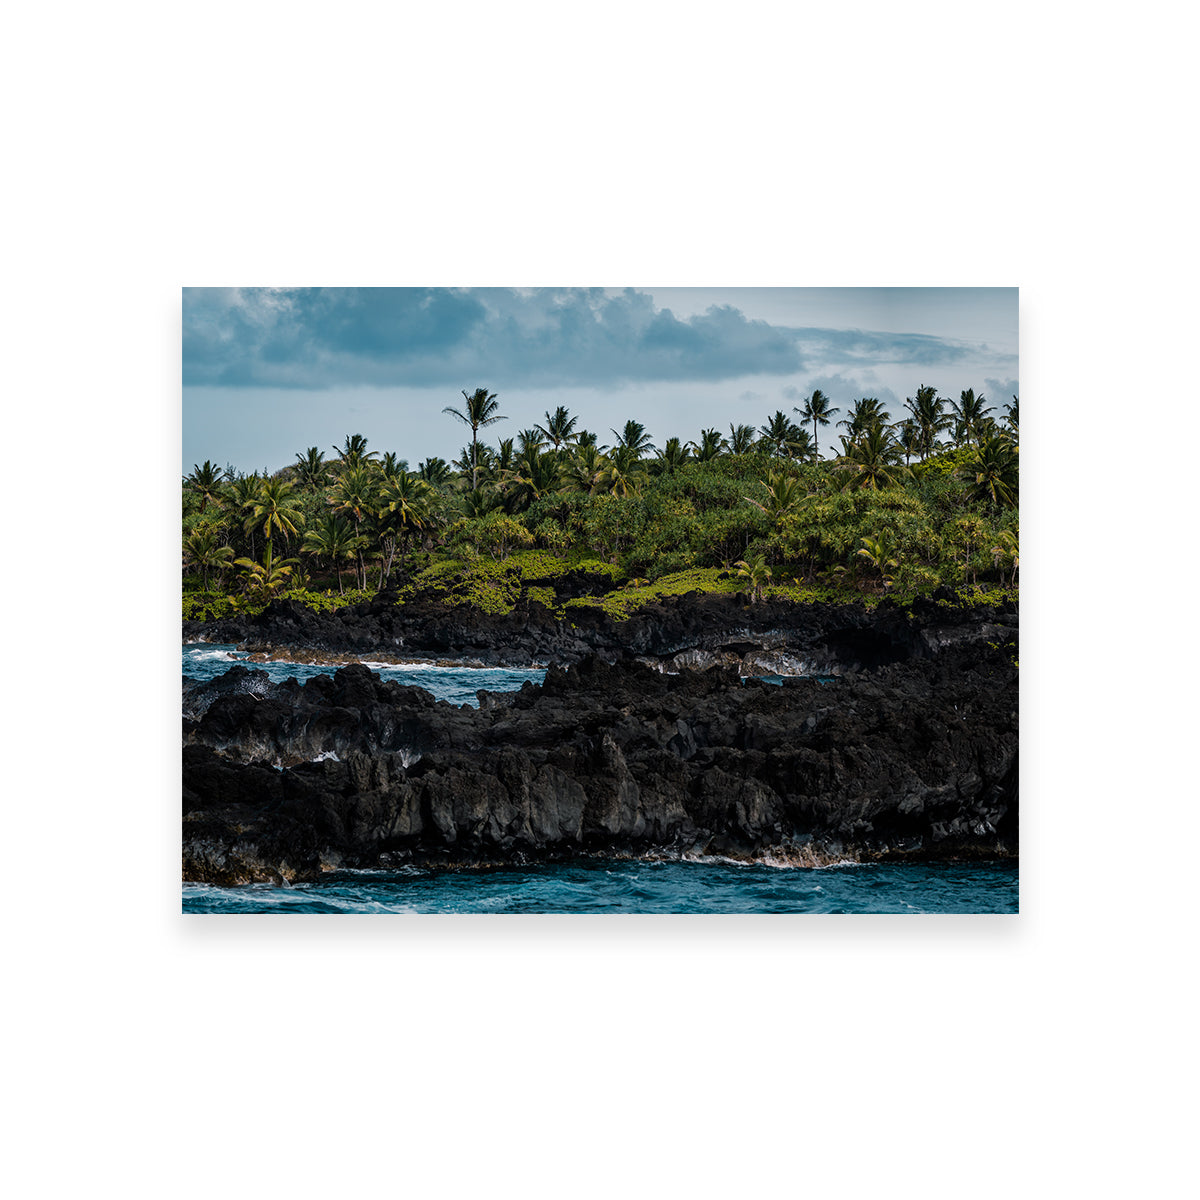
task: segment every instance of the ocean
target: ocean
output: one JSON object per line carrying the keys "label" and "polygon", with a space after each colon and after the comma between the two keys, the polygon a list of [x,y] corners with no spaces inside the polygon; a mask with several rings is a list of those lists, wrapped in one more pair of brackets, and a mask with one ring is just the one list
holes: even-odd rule
{"label": "ocean", "polygon": [[[470,869],[416,868],[332,871],[313,884],[222,887],[191,883],[183,884],[184,913],[337,913],[500,914],[523,913],[670,914],[752,913],[877,914],[1016,913],[1018,909],[1018,868],[1014,862],[869,864],[846,863],[812,869],[762,861],[751,864],[724,859],[636,859],[580,858],[567,862]],[[385,679],[426,688],[436,699],[477,706],[477,690],[510,691],[545,677],[543,668],[480,668],[426,664],[394,664],[362,660]],[[252,662],[233,646],[200,643],[183,646],[183,675],[202,680],[218,677],[237,661],[265,671],[274,682],[334,672],[345,663]]]}

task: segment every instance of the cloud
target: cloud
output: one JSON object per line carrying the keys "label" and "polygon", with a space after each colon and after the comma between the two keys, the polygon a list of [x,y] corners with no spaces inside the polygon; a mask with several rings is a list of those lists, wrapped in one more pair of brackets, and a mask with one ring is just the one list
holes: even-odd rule
{"label": "cloud", "polygon": [[867,364],[885,365],[942,366],[980,360],[997,364],[1015,362],[1015,355],[990,350],[986,345],[924,334],[908,333],[883,333],[858,330],[839,330],[812,328],[797,328],[791,330],[804,354],[816,362],[850,365]]}
{"label": "cloud", "polygon": [[600,289],[543,289],[304,288],[298,289],[184,289],[183,369],[185,385],[325,388],[353,384],[384,386],[588,386],[662,380],[721,380],[760,374],[792,374],[805,366],[795,335],[723,304],[680,320],[667,308],[658,309],[649,295],[629,288],[615,296]]}
{"label": "cloud", "polygon": [[999,379],[993,378],[985,378],[985,394],[990,405],[995,405],[998,411],[1002,411],[1003,405],[1011,402],[1013,395],[1019,395],[1019,384],[1016,378]]}

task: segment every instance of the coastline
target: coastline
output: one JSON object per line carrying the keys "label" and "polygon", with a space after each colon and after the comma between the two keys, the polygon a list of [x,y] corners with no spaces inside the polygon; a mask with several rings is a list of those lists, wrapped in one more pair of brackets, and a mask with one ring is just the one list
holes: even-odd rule
{"label": "coastline", "polygon": [[[836,862],[968,861],[1018,858],[1016,612],[969,613],[944,603],[919,612],[806,609],[736,612],[737,624],[714,622],[711,605],[678,603],[624,638],[602,628],[614,661],[591,654],[548,667],[544,682],[514,692],[478,692],[478,709],[437,701],[421,687],[384,681],[359,660],[464,666],[464,658],[418,658],[363,644],[361,619],[343,630],[356,652],[293,645],[255,648],[265,662],[353,660],[332,674],[274,684],[252,664],[239,664],[209,684],[184,684],[184,879],[221,884],[315,879],[332,869],[426,864],[460,868],[501,863],[561,862],[574,856],[697,858],[816,867]],[[739,673],[740,666],[766,652],[823,657],[829,679],[794,676],[775,682]],[[281,605],[250,631],[261,637],[294,615]],[[479,645],[496,631],[486,620],[472,635]]]}

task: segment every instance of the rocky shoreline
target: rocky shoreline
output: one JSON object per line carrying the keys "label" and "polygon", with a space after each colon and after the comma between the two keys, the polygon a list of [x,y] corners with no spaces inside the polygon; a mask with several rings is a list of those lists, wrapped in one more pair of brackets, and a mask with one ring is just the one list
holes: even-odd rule
{"label": "rocky shoreline", "polygon": [[[1018,845],[1018,732],[1017,611],[973,611],[944,598],[903,609],[735,603],[732,597],[684,598],[622,621],[563,622],[538,604],[505,618],[374,604],[334,619],[275,604],[259,617],[204,625],[205,640],[287,650],[518,664],[551,661],[544,684],[505,694],[479,693],[480,708],[454,707],[417,688],[388,683],[356,663],[306,682],[271,683],[265,673],[239,665],[210,683],[183,682],[183,879],[220,884],[310,880],[326,869],[418,863],[462,866],[577,856],[719,856],[812,865],[830,861],[1017,857]],[[780,686],[757,677],[786,660],[834,678],[786,677]]]}

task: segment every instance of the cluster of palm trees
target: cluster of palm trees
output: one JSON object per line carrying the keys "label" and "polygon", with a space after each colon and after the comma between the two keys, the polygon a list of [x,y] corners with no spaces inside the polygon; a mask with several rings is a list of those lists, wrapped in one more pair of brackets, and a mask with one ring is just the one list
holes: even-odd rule
{"label": "cluster of palm trees", "polygon": [[[386,587],[398,552],[402,566],[412,542],[437,529],[443,520],[437,487],[390,452],[381,459],[360,434],[349,435],[337,458],[329,462],[316,446],[296,456],[296,465],[274,475],[231,478],[208,460],[184,480],[185,490],[193,494],[202,519],[211,505],[220,515],[198,523],[184,542],[185,565],[200,571],[206,591],[213,571],[222,572],[232,565],[244,568],[247,591],[260,596],[271,595],[291,581],[300,559],[275,557],[275,538],[290,543],[337,572],[339,592],[344,594],[344,567],[352,563],[357,587],[367,588],[367,550],[374,550],[379,566],[378,588]],[[237,558],[226,537],[239,531],[249,541],[250,555]],[[258,535],[265,539],[262,562],[254,559]],[[442,474],[436,463],[428,464],[434,476]]]}
{"label": "cluster of palm trees", "polygon": [[[214,572],[221,579],[232,566],[243,569],[246,590],[264,596],[304,578],[298,553],[337,573],[339,593],[344,592],[343,571],[352,569],[357,588],[367,588],[368,560],[378,565],[378,588],[386,587],[398,555],[401,569],[414,545],[426,544],[457,520],[521,514],[546,496],[569,493],[625,497],[639,493],[651,476],[675,473],[689,463],[706,463],[727,455],[759,455],[766,461],[761,493],[747,500],[779,522],[807,493],[794,468],[822,461],[819,434],[841,411],[818,389],[792,410],[798,421],[778,410],[760,427],[731,423],[728,435],[706,427],[693,442],[671,436],[660,449],[640,422],[629,419],[605,446],[562,406],[544,413],[544,421],[490,447],[479,433],[504,420],[496,393],[479,388],[462,392],[464,405],[442,410],[471,429],[471,440],[452,464],[433,456],[412,469],[393,453],[378,454],[361,434],[349,434],[330,460],[315,446],[295,455],[295,463],[272,475],[235,476],[207,461],[183,480],[194,517],[184,545],[185,566],[200,573],[206,592]],[[1015,396],[998,422],[983,396],[965,389],[957,402],[940,397],[935,388],[923,386],[905,404],[906,415],[894,423],[877,398],[860,398],[839,423],[841,448],[827,468],[840,475],[844,491],[899,486],[912,475],[912,458],[924,462],[940,450],[957,449],[957,472],[970,498],[1001,508],[1017,503],[1018,403]]]}

